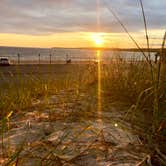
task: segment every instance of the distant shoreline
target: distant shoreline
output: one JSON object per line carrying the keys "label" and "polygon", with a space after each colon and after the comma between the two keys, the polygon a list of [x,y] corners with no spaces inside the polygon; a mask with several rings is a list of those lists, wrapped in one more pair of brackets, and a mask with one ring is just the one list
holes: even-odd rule
{"label": "distant shoreline", "polygon": [[[45,49],[49,50],[50,49],[50,50],[63,49],[78,49],[93,50],[98,50],[113,51],[120,51],[135,52],[142,52],[137,48],[112,48],[96,47],[77,47],[79,48],[75,47],[72,48],[68,47],[70,48],[65,47],[67,48],[63,47],[55,47],[49,48],[35,47],[23,47],[7,46],[0,46],[0,49],[8,48],[21,49]],[[159,52],[161,48],[151,48],[150,47],[150,52]],[[149,51],[147,48],[142,48],[141,47],[142,51],[147,52]],[[166,48],[165,49],[166,51]]]}

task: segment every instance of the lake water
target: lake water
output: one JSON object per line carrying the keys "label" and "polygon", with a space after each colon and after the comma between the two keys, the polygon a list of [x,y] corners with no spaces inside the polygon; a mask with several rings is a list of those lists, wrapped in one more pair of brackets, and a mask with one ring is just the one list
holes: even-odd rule
{"label": "lake water", "polygon": [[[51,61],[50,60],[50,53],[51,55],[51,60],[52,62],[61,61],[66,61],[66,58],[70,59],[73,61],[94,61],[98,59],[98,55],[100,54],[100,57],[102,61],[108,62],[114,60],[112,59],[121,58],[128,60],[143,60],[145,59],[142,54],[143,53],[137,52],[125,52],[121,51],[121,52],[116,51],[106,50],[101,51],[89,49],[74,49],[56,48],[52,49],[36,48],[25,48],[5,47],[0,47],[0,57],[7,57],[12,61],[16,63],[18,59],[18,52],[20,55],[20,59],[21,63],[28,62],[34,63],[38,63],[39,61],[39,53],[40,55],[40,62],[42,63]],[[152,59],[154,59],[154,53],[152,53]]]}

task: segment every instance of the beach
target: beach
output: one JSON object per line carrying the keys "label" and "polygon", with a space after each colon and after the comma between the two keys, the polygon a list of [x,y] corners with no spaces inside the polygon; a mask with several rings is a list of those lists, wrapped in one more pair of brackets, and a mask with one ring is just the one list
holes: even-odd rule
{"label": "beach", "polygon": [[[122,120],[128,109],[128,107],[120,103],[116,102],[109,103],[102,100],[100,104],[101,108],[99,109],[98,93],[95,84],[93,86],[93,81],[88,85],[84,86],[81,82],[77,82],[80,76],[84,77],[85,72],[89,67],[89,65],[83,64],[75,64],[64,65],[59,64],[55,65],[23,65],[17,66],[1,67],[1,73],[3,73],[3,80],[1,75],[1,87],[4,86],[2,82],[5,84],[15,85],[19,89],[26,88],[28,80],[34,78],[33,84],[41,79],[49,89],[48,80],[53,84],[60,87],[53,91],[52,86],[50,86],[51,94],[41,94],[32,98],[28,107],[20,107],[21,110],[16,110],[12,113],[12,117],[7,118],[8,128],[3,137],[3,143],[1,139],[0,144],[3,144],[3,149],[1,149],[0,160],[1,164],[6,162],[12,164],[15,159],[12,161],[7,158],[16,153],[19,159],[18,163],[23,166],[32,166],[41,163],[45,165],[54,165],[59,163],[63,165],[68,163],[72,163],[72,165],[102,165],[104,166],[110,164],[138,164],[146,154],[146,152],[144,148],[138,146],[140,143],[139,137],[132,132],[132,127],[130,123]],[[68,81],[68,85],[64,84],[63,80]],[[23,93],[27,93],[25,89],[24,89]],[[57,81],[60,83],[56,85]],[[95,69],[97,66],[95,63]]]}
{"label": "beach", "polygon": [[[1,100],[0,109],[2,110],[0,114],[1,118],[1,143],[0,164],[11,164],[16,161],[23,166],[36,166],[36,164],[53,165],[57,164],[64,165],[72,164],[72,166],[83,165],[94,165],[98,166],[127,164],[125,165],[135,165],[145,163],[148,158],[148,150],[143,145],[144,138],[142,137],[149,126],[150,118],[148,122],[145,117],[151,118],[151,114],[139,114],[133,115],[130,111],[135,110],[135,106],[130,104],[136,98],[139,83],[143,89],[151,83],[148,80],[144,82],[144,75],[149,76],[148,70],[145,70],[147,63],[135,61],[128,63],[120,59],[118,61],[107,64],[103,64],[99,61],[87,64],[83,63],[71,64],[40,64],[36,65],[28,64],[15,65],[0,67],[0,94]],[[137,72],[142,73],[138,79],[134,77]],[[128,84],[127,81],[132,81],[132,84]]]}

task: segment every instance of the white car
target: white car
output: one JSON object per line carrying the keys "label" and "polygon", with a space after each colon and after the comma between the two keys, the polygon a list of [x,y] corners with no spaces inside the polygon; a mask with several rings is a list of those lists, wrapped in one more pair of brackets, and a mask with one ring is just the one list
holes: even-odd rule
{"label": "white car", "polygon": [[0,58],[0,66],[9,66],[10,64],[10,62],[8,58]]}

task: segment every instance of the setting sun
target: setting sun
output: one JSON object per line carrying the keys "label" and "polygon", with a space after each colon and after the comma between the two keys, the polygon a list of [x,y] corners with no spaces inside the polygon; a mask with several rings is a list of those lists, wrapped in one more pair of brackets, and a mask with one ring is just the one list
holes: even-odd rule
{"label": "setting sun", "polygon": [[101,34],[93,34],[92,37],[93,42],[94,41],[96,46],[102,46],[104,44],[104,40]]}

